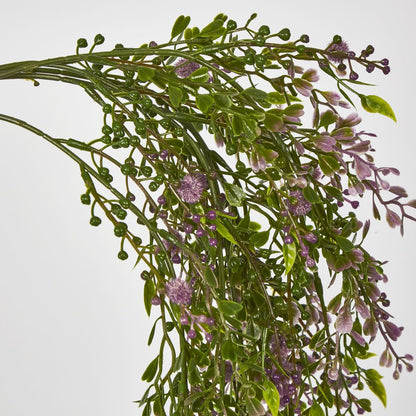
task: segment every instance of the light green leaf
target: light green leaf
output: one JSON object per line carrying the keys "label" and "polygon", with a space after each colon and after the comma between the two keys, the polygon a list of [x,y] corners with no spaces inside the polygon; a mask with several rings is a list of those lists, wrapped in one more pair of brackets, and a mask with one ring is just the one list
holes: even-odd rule
{"label": "light green leaf", "polygon": [[230,205],[235,206],[241,206],[243,202],[246,198],[246,194],[245,193],[241,188],[236,185],[232,184],[224,183],[223,185],[226,198]]}
{"label": "light green leaf", "polygon": [[170,100],[172,104],[174,107],[178,107],[180,104],[184,95],[183,96],[183,92],[181,88],[171,85],[169,85],[168,91]]}
{"label": "light green leaf", "polygon": [[340,169],[340,167],[339,163],[335,157],[330,155],[322,155],[318,157],[320,167],[323,173],[327,176],[331,176]]}
{"label": "light green leaf", "polygon": [[366,382],[371,391],[378,397],[384,406],[385,408],[387,404],[387,398],[385,388],[383,384],[380,379],[383,377],[374,369],[370,369],[365,371],[366,378]]}
{"label": "light green leaf", "polygon": [[215,39],[222,35],[226,30],[223,26],[223,21],[218,19],[213,21],[206,26],[200,31],[199,36],[204,37]]}
{"label": "light green leaf", "polygon": [[395,116],[394,112],[389,104],[385,100],[380,97],[373,95],[366,96],[361,94],[361,103],[363,107],[366,111],[374,113],[378,113],[386,116],[397,122],[396,116]]}
{"label": "light green leaf", "polygon": [[267,379],[263,385],[264,388],[263,393],[263,397],[267,404],[272,414],[272,416],[278,416],[280,404],[280,396],[278,391],[276,387],[273,383],[268,380]]}
{"label": "light green leaf", "polygon": [[225,94],[221,94],[217,93],[218,94],[214,94],[213,97],[217,105],[222,108],[227,108],[231,107],[232,103],[232,102],[229,96]]}
{"label": "light green leaf", "polygon": [[272,92],[268,93],[268,101],[272,104],[286,104],[286,99],[285,95],[278,92]]}
{"label": "light green leaf", "polygon": [[189,79],[195,82],[198,82],[203,83],[207,82],[209,78],[208,69],[207,67],[201,67],[192,73],[189,77]]}
{"label": "light green leaf", "polygon": [[186,16],[182,15],[177,18],[177,19],[174,24],[171,33],[171,39],[172,39],[182,33],[190,23],[190,16]]}
{"label": "light green leaf", "polygon": [[223,344],[221,348],[221,352],[222,358],[230,360],[234,362],[234,360],[235,362],[237,357],[234,345],[230,340],[226,340]]}
{"label": "light green leaf", "polygon": [[316,403],[315,402],[309,410],[309,416],[325,416],[325,414],[321,407]]}
{"label": "light green leaf", "polygon": [[237,313],[242,309],[242,305],[238,303],[233,301],[223,300],[219,300],[218,303],[218,307],[222,313],[226,316],[233,316]]}
{"label": "light green leaf", "polygon": [[208,94],[201,94],[196,97],[196,104],[199,109],[201,112],[206,113],[209,109],[214,103],[214,99]]}
{"label": "light green leaf", "polygon": [[229,241],[233,244],[237,245],[237,243],[234,238],[230,233],[226,227],[225,227],[221,221],[217,220],[215,223],[217,228],[216,231],[223,237]]}
{"label": "light green leaf", "polygon": [[288,274],[292,268],[294,264],[296,257],[297,251],[295,242],[294,242],[290,244],[284,244],[283,247],[283,253],[284,257],[285,267],[286,274]]}
{"label": "light green leaf", "polygon": [[265,91],[252,87],[246,89],[241,93],[248,96],[252,98],[257,101],[267,101],[268,99],[268,95]]}
{"label": "light green leaf", "polygon": [[137,75],[140,81],[146,82],[147,81],[151,80],[155,75],[155,69],[153,68],[141,66],[138,66],[136,69]]}

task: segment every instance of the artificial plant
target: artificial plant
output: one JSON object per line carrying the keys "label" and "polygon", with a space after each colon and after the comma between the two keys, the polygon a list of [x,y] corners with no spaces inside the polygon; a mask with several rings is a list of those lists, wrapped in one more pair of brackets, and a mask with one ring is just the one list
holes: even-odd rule
{"label": "artificial plant", "polygon": [[[411,371],[410,354],[400,355],[393,345],[404,329],[392,321],[387,294],[381,289],[386,279],[381,262],[372,256],[365,244],[371,220],[361,221],[355,213],[363,194],[371,194],[374,216],[403,231],[405,219],[416,220],[408,211],[416,207],[416,199],[405,202],[406,190],[385,180],[400,173],[395,167],[377,167],[372,156],[374,134],[363,130],[357,108],[396,119],[391,107],[380,96],[360,94],[359,72],[390,71],[388,59],[372,58],[375,49],[371,45],[355,54],[338,34],[324,48],[312,47],[306,34],[294,39],[286,27],[273,34],[268,26],[253,27],[254,14],[242,27],[222,14],[201,29],[189,26],[190,18],[182,15],[175,21],[169,42],[159,44],[153,41],[132,49],[119,44],[112,50],[97,52],[105,37],[97,34],[90,48],[86,39],[78,39],[75,56],[0,65],[0,78],[40,81],[60,81],[81,87],[103,110],[103,126],[90,141],[53,137],[21,120],[2,114],[0,120],[28,129],[61,150],[79,166],[85,188],[80,199],[91,211],[90,225],[97,228],[104,218],[113,224],[115,236],[120,240],[119,260],[134,261],[143,280],[145,310],[158,314],[148,339],[155,356],[141,378],[151,385],[137,403],[142,415],[311,415],[356,415],[372,410],[365,385],[386,405],[386,393],[377,370],[368,368],[365,360],[375,354],[369,348],[375,337],[385,340],[385,350],[380,353],[380,365],[393,368],[393,377],[398,378],[404,367]],[[333,81],[333,90],[320,89],[319,77]],[[152,347],[155,331],[161,332],[161,346]],[[327,287],[335,294],[328,298]]]}

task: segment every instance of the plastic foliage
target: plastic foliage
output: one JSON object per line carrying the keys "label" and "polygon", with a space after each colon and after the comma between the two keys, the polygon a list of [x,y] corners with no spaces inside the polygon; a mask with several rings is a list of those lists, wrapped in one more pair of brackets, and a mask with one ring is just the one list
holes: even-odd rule
{"label": "plastic foliage", "polygon": [[[364,245],[371,221],[358,219],[355,212],[364,193],[372,196],[374,217],[403,232],[405,219],[416,220],[408,212],[416,207],[416,200],[406,201],[406,190],[385,180],[400,173],[395,167],[377,167],[372,155],[374,134],[364,131],[354,106],[395,119],[394,111],[382,97],[360,94],[359,70],[390,72],[388,59],[373,59],[373,45],[355,54],[337,34],[325,48],[310,47],[308,34],[294,40],[286,27],[273,34],[268,26],[252,27],[253,14],[243,27],[221,14],[203,28],[190,27],[190,18],[182,15],[175,21],[169,41],[160,45],[153,41],[132,49],[119,44],[109,51],[97,52],[105,37],[97,34],[90,49],[86,39],[78,39],[75,56],[0,65],[0,78],[65,82],[81,87],[103,109],[103,127],[90,142],[53,137],[21,120],[2,114],[0,120],[26,128],[54,145],[79,165],[85,189],[80,202],[90,206],[92,227],[99,226],[103,218],[111,222],[121,247],[118,257],[121,261],[133,256],[143,282],[145,311],[159,314],[147,342],[151,345],[156,330],[161,331],[161,343],[141,379],[150,384],[143,397],[136,402],[142,415],[310,415],[357,415],[372,410],[365,385],[386,405],[386,392],[378,372],[368,367],[365,359],[380,353],[380,365],[391,367],[396,380],[404,368],[411,371],[410,354],[400,355],[393,345],[404,329],[390,315],[388,295],[381,290],[384,282],[383,262],[374,258]],[[370,346],[377,337],[385,341],[385,351],[371,352]],[[319,89],[320,76],[333,81],[333,91]],[[337,294],[328,301],[327,290]]]}

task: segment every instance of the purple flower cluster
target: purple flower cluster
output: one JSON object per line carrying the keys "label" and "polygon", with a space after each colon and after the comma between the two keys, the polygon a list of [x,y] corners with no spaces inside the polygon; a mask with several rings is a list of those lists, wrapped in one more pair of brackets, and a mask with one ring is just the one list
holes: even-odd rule
{"label": "purple flower cluster", "polygon": [[175,65],[175,72],[178,77],[183,78],[187,78],[194,72],[201,67],[201,65],[195,62],[190,61],[186,59],[180,59]]}
{"label": "purple flower cluster", "polygon": [[199,202],[203,192],[207,188],[208,184],[207,179],[205,175],[201,173],[195,173],[186,175],[181,182],[181,184],[177,191],[181,199],[185,202],[192,204]]}
{"label": "purple flower cluster", "polygon": [[180,305],[189,305],[192,303],[192,299],[193,289],[191,285],[188,281],[179,278],[175,278],[165,283],[165,292],[169,299],[174,303]]}
{"label": "purple flower cluster", "polygon": [[305,215],[310,212],[311,208],[311,203],[306,200],[301,191],[293,191],[291,192],[290,193],[290,199],[286,201],[288,210],[294,215],[296,216]]}

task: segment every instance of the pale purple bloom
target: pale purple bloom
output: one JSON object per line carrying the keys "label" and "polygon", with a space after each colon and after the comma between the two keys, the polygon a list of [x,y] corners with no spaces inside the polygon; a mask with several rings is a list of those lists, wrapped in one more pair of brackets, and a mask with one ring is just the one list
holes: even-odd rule
{"label": "pale purple bloom", "polygon": [[397,340],[400,336],[402,332],[403,328],[398,326],[391,322],[386,320],[385,322],[384,320],[384,327],[388,335],[393,341],[397,341]]}
{"label": "pale purple bloom", "polygon": [[186,281],[179,278],[175,278],[165,283],[165,290],[166,294],[173,303],[180,305],[190,305],[192,301],[192,296],[193,290],[189,282]]}
{"label": "pale purple bloom", "polygon": [[201,65],[195,62],[187,60],[188,59],[181,59],[174,65],[176,66],[175,71],[178,77],[182,78],[186,78],[188,77],[194,72],[201,67]]}
{"label": "pale purple bloom", "polygon": [[358,176],[360,180],[362,180],[371,176],[372,175],[372,171],[369,165],[369,163],[365,162],[362,158],[356,155],[354,155],[354,165],[357,175]]}
{"label": "pale purple bloom", "polygon": [[309,82],[304,79],[298,78],[297,78],[293,80],[293,85],[298,92],[302,95],[308,98],[311,94],[311,90],[313,89],[313,85]]}
{"label": "pale purple bloom", "polygon": [[364,338],[357,332],[353,330],[352,330],[350,334],[355,341],[360,345],[363,346],[365,346],[366,342]]}
{"label": "pale purple bloom", "polygon": [[390,209],[388,208],[386,208],[386,219],[389,225],[393,228],[394,228],[401,225],[401,220],[399,215]]}
{"label": "pale purple bloom", "polygon": [[292,214],[297,216],[304,215],[305,215],[310,212],[311,208],[311,203],[307,201],[304,197],[302,192],[300,191],[291,191],[290,194],[291,199],[295,199],[293,201],[287,200],[287,205],[288,209]]}
{"label": "pale purple bloom", "polygon": [[322,91],[321,93],[324,98],[332,105],[338,105],[341,99],[340,95],[335,92],[329,91]]}
{"label": "pale purple bloom", "polygon": [[372,316],[368,307],[365,303],[361,298],[357,297],[355,300],[355,308],[360,315],[363,319],[368,319]]}
{"label": "pale purple bloom", "polygon": [[327,134],[322,134],[314,139],[314,144],[315,142],[316,147],[325,152],[331,152],[336,143],[336,139],[332,137]]}
{"label": "pale purple bloom", "polygon": [[373,337],[375,337],[377,333],[378,329],[377,323],[374,319],[370,318],[364,322],[363,329],[364,334],[369,336],[370,335]]}
{"label": "pale purple bloom", "polygon": [[336,331],[343,334],[347,333],[351,333],[353,325],[353,322],[350,310],[348,309],[350,308],[345,305],[344,306],[341,310],[336,320],[335,325]]}
{"label": "pale purple bloom", "polygon": [[304,79],[310,82],[315,82],[319,80],[319,75],[316,69],[311,68],[307,70],[306,70],[302,76],[302,79]]}
{"label": "pale purple bloom", "polygon": [[194,174],[189,174],[185,176],[181,182],[181,186],[176,190],[183,201],[188,203],[193,204],[197,203],[200,199],[204,190],[208,185],[207,180],[205,175],[201,173]]}

